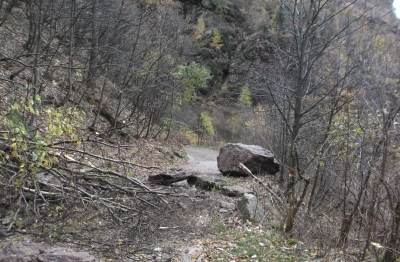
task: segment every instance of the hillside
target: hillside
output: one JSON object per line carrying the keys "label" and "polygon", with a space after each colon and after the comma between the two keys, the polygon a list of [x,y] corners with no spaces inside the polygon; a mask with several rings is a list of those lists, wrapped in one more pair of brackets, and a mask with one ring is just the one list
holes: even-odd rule
{"label": "hillside", "polygon": [[[3,235],[13,234],[13,241],[25,235],[50,244],[62,242],[79,246],[111,259],[142,259],[157,260],[177,258],[179,246],[186,250],[185,238],[202,247],[202,260],[269,261],[273,259],[284,261],[349,259],[392,262],[399,258],[400,235],[399,124],[399,22],[392,13],[390,1],[313,1],[164,0],[116,1],[94,0],[48,1],[0,0],[0,188],[0,215],[3,220]],[[153,188],[146,183],[149,174],[181,166],[187,162],[183,145],[194,144],[216,149],[230,141],[259,145],[272,150],[282,169],[274,178],[262,177],[281,193],[285,203],[283,215],[271,211],[269,224],[242,223],[234,211],[228,214],[219,212],[221,194],[171,187]],[[175,230],[175,242],[168,243],[170,231],[162,232],[156,229],[164,223]],[[258,195],[265,200],[265,209],[272,210],[267,193],[258,187]],[[253,180],[239,179],[232,182],[257,188]],[[163,258],[152,256],[161,243],[165,245]],[[201,216],[208,221],[193,228],[190,223]]]}

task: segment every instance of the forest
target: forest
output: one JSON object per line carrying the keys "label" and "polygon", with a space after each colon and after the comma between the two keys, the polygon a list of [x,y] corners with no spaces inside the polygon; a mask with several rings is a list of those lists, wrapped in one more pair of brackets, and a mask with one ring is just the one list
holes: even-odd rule
{"label": "forest", "polygon": [[[400,118],[400,69],[399,23],[388,0],[138,0],[0,0],[0,199],[0,216],[11,215],[12,221],[7,227],[8,231],[30,228],[54,233],[53,239],[61,236],[51,225],[61,223],[68,227],[87,212],[100,212],[100,205],[112,219],[116,213],[132,212],[142,220],[150,219],[147,213],[139,210],[143,204],[151,206],[164,205],[164,199],[141,181],[140,176],[164,165],[174,166],[176,162],[163,163],[161,158],[171,153],[148,143],[177,145],[190,144],[213,148],[232,142],[260,145],[274,153],[282,169],[272,180],[283,191],[284,213],[279,217],[281,233],[316,246],[317,250],[357,250],[357,261],[397,261],[400,257]],[[51,188],[42,181],[45,172],[56,180]],[[137,144],[150,147],[154,155],[143,152]],[[75,210],[74,216],[67,210]]]}

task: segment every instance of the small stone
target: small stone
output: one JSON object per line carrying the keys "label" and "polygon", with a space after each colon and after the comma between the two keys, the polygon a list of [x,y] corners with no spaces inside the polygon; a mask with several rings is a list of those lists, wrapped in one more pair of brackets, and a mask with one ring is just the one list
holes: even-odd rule
{"label": "small stone", "polygon": [[11,223],[12,221],[13,215],[8,215],[10,216],[5,217],[2,222],[3,225],[7,225]]}
{"label": "small stone", "polygon": [[187,204],[183,203],[184,202],[179,202],[179,206],[183,209],[187,209],[188,208]]}
{"label": "small stone", "polygon": [[164,250],[160,247],[155,247],[153,250],[153,251],[157,252],[161,252]]}
{"label": "small stone", "polygon": [[254,192],[253,191],[248,189],[241,186],[224,186],[221,188],[221,192],[225,195],[235,197],[241,196],[246,193],[250,194]]}
{"label": "small stone", "polygon": [[223,201],[220,202],[220,207],[226,209],[230,210],[234,210],[236,207],[235,203],[231,203]]}

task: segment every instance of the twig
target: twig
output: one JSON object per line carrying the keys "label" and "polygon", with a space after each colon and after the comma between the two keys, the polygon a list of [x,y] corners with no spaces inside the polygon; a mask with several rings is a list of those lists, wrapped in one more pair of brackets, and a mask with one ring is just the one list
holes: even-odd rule
{"label": "twig", "polygon": [[180,226],[168,227],[163,227],[161,226],[157,229],[162,230],[175,229],[180,228]]}
{"label": "twig", "polygon": [[155,166],[144,166],[130,162],[121,160],[108,158],[104,157],[81,150],[68,148],[57,146],[51,147],[54,149],[66,150],[84,154],[95,158],[104,160],[116,163],[122,164],[126,164],[142,168],[147,169],[160,169],[159,167]]}
{"label": "twig", "polygon": [[17,220],[17,217],[21,209],[21,201],[23,197],[23,196],[22,192],[18,200],[18,208],[16,212],[14,214],[11,222],[7,230],[8,231],[10,231],[12,227]]}
{"label": "twig", "polygon": [[[149,192],[154,192],[140,181],[132,177],[129,177],[125,175],[123,175],[117,172],[109,170],[105,170],[98,168],[94,166],[91,166],[85,163],[76,160],[70,156],[64,154],[62,155],[66,160],[68,162],[79,164],[87,167],[91,167],[93,171],[94,170],[103,174],[109,174],[113,176],[127,180],[131,183]],[[169,206],[169,203],[156,192],[155,191],[156,196],[163,202]],[[139,199],[142,201],[156,208],[158,208],[156,206],[142,199]],[[71,169],[70,172],[74,172]]]}

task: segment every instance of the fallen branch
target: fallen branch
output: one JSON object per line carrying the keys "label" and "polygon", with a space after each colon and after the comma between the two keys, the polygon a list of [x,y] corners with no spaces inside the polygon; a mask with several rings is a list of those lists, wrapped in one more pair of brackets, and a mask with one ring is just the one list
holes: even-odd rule
{"label": "fallen branch", "polygon": [[152,174],[148,177],[148,181],[156,184],[165,185],[167,186],[173,184],[173,183],[185,180],[190,176],[193,175],[179,170],[167,170],[169,171]]}
{"label": "fallen branch", "polygon": [[98,155],[87,152],[82,150],[68,148],[57,146],[55,146],[51,148],[53,149],[66,150],[70,151],[84,154],[95,158],[99,159],[116,163],[121,164],[126,164],[142,168],[147,169],[160,169],[159,167],[155,166],[144,166],[137,164],[132,163],[132,162],[115,159],[108,158]]}

